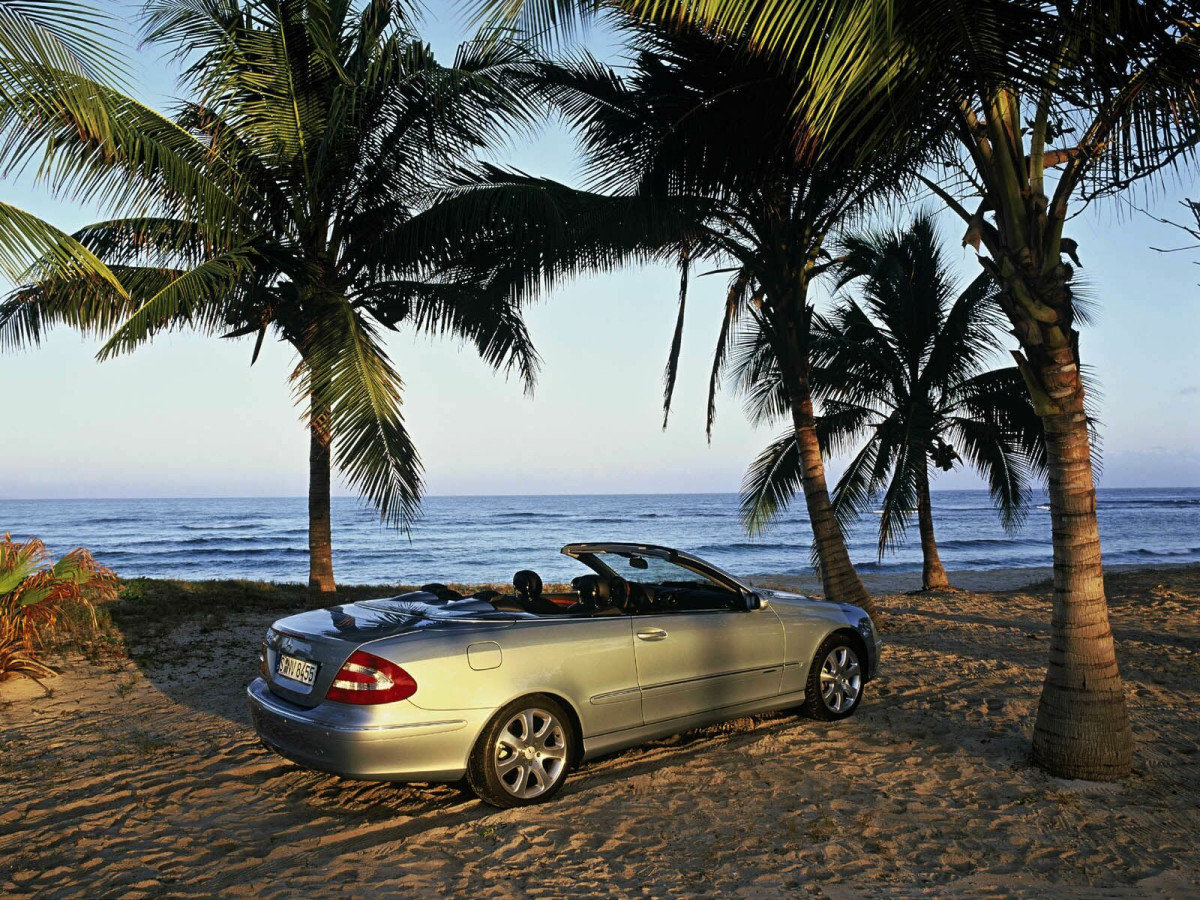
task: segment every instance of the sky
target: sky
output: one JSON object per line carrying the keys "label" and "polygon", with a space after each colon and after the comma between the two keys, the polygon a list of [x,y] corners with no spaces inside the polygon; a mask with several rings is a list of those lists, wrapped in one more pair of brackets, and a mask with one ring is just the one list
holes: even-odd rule
{"label": "sky", "polygon": [[[676,313],[678,274],[669,268],[630,269],[570,283],[528,310],[527,321],[543,362],[537,391],[529,398],[518,381],[493,374],[469,349],[448,341],[396,334],[387,342],[390,356],[405,380],[404,417],[424,460],[428,494],[499,494],[736,492],[747,465],[780,428],[751,428],[736,397],[723,393],[711,445],[703,435],[707,379],[724,293],[722,276],[693,279],[674,411],[668,429],[662,429],[662,372]],[[307,437],[286,381],[294,360],[288,345],[268,342],[251,368],[252,339],[230,341],[184,333],[165,334],[135,353],[100,364],[93,357],[100,343],[61,329],[35,350],[0,355],[6,426],[0,433],[0,498],[297,496],[307,489]],[[1084,276],[1100,306],[1096,322],[1082,331],[1082,356],[1100,385],[1103,453],[1102,487],[1200,486],[1200,251],[1163,254],[1150,248],[1186,245],[1188,237],[1116,202],[1090,208],[1068,226],[1067,234],[1078,241]],[[581,182],[572,138],[559,127],[551,126],[490,156],[492,161],[575,184]],[[4,198],[70,231],[102,216],[104,211],[53,198],[27,176],[0,180]],[[136,94],[163,110],[176,90],[173,67],[155,50],[141,50],[128,38]],[[422,32],[445,61],[468,32],[456,16],[438,16],[442,4],[430,4]],[[1156,215],[1183,221],[1182,197],[1200,197],[1200,186],[1190,174],[1137,203]],[[979,271],[972,250],[959,248],[962,224],[943,213],[942,238],[965,283]],[[980,487],[980,480],[967,470],[937,475],[934,490]],[[113,13],[131,23],[133,6],[111,2]],[[831,461],[831,486],[842,461]]]}

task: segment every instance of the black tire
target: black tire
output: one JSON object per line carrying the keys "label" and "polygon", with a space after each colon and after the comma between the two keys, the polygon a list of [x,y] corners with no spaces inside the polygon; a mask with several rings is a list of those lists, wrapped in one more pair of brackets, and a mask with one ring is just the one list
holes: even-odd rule
{"label": "black tire", "polygon": [[[473,749],[468,764],[466,779],[472,791],[484,802],[502,809],[548,802],[560,791],[575,761],[575,735],[571,717],[560,703],[544,695],[531,695],[513,701],[500,709],[484,728]],[[532,721],[532,739],[522,734]],[[509,760],[516,760],[508,768],[504,766]]]}
{"label": "black tire", "polygon": [[[865,664],[861,651],[847,634],[835,633],[830,635],[821,643],[813,657],[806,685],[806,698],[802,709],[810,716],[823,721],[834,721],[847,718],[855,712],[862,700],[865,687]],[[824,690],[830,682],[823,682],[822,675],[823,670],[833,677],[832,690]],[[853,668],[845,664],[838,664],[842,660],[853,664]],[[852,700],[846,703],[852,690],[854,694]],[[856,672],[856,678],[850,676],[849,672]]]}

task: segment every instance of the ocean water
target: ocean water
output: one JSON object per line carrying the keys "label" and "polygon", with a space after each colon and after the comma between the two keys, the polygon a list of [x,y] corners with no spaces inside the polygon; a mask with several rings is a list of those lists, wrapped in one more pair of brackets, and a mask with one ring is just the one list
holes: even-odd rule
{"label": "ocean water", "polygon": [[[547,581],[569,579],[583,570],[557,551],[565,542],[611,540],[664,544],[693,552],[738,575],[809,572],[810,537],[802,500],[767,533],[751,540],[739,527],[736,494],[689,494],[681,495],[630,495],[430,497],[410,536],[381,527],[375,514],[353,497],[333,499],[334,572],[341,583],[506,582],[520,568],[535,568]],[[55,554],[83,545],[124,577],[237,578],[300,582],[307,580],[306,500],[302,498],[221,498],[213,499],[0,500],[0,532],[10,530],[15,538],[41,537]],[[1111,489],[1099,491],[1099,515],[1105,563],[1200,562],[1200,488],[1190,489]],[[949,571],[1051,565],[1050,523],[1046,495],[1036,495],[1023,528],[1009,535],[1002,529],[985,491],[935,491],[932,504],[942,560]],[[848,535],[850,554],[862,571],[920,571],[920,551],[914,521],[904,545],[879,561],[876,551],[877,516],[867,515]]]}

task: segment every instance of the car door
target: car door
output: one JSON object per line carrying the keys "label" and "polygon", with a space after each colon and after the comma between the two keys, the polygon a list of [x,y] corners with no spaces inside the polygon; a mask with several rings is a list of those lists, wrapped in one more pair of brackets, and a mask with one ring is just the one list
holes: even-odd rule
{"label": "car door", "polygon": [[780,689],[784,649],[783,625],[770,607],[753,610],[679,611],[633,617],[635,659],[642,702],[642,714],[646,724],[702,713],[776,695]]}
{"label": "car door", "polygon": [[423,688],[409,701],[422,708],[443,710],[496,708],[523,694],[548,693],[564,697],[579,715],[584,737],[629,729],[641,725],[640,693],[632,647],[631,617],[623,615],[592,618],[551,616],[513,620],[500,627],[463,626],[462,630],[443,628],[430,655],[428,664],[409,655],[403,665],[420,684],[437,685],[436,690]]}

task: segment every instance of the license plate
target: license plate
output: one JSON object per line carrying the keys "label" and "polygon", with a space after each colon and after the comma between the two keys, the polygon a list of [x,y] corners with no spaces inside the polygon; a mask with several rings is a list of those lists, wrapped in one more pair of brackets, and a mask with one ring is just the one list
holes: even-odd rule
{"label": "license plate", "polygon": [[313,685],[318,667],[316,663],[281,654],[277,668],[277,674],[308,686]]}

